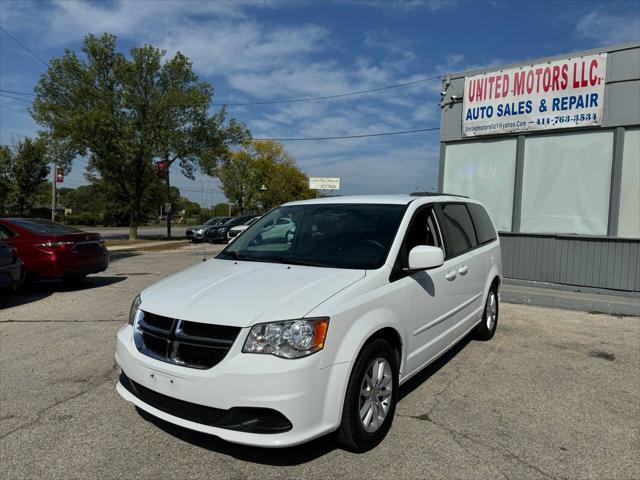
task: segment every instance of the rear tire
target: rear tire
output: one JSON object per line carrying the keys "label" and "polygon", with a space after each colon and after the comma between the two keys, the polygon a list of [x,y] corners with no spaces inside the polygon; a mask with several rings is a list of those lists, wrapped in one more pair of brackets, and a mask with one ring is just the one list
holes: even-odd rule
{"label": "rear tire", "polygon": [[365,452],[375,447],[385,438],[392,424],[398,397],[398,382],[399,370],[396,352],[388,342],[382,339],[377,339],[366,345],[357,358],[348,383],[340,428],[338,432],[338,441],[345,448],[354,452]]}
{"label": "rear tire", "polygon": [[484,341],[490,340],[495,334],[497,327],[499,312],[499,298],[497,285],[494,284],[490,289],[487,298],[481,322],[474,328],[474,337],[479,340]]}

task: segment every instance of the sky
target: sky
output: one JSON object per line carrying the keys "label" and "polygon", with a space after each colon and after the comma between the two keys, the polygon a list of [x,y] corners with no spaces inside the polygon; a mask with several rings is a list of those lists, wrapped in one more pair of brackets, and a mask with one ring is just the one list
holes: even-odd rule
{"label": "sky", "polygon": [[[179,51],[191,58],[196,72],[215,87],[214,103],[247,103],[335,95],[443,76],[447,73],[640,40],[640,1],[617,1],[413,0],[361,1],[266,0],[201,2],[195,1],[5,1],[0,2],[0,25],[33,53],[20,46],[9,36],[0,30],[0,89],[30,93],[47,66],[43,63],[69,49],[79,51],[85,34],[109,32],[117,35],[121,52],[148,43],[166,50],[168,57]],[[441,80],[437,78],[408,86],[332,99],[267,105],[228,106],[229,116],[246,123],[255,138],[308,138],[358,135],[439,127]],[[439,132],[352,139],[283,142],[307,176],[341,177],[341,194],[400,193],[437,188]],[[35,135],[39,128],[28,114],[29,96],[3,93],[0,97],[0,143],[13,144],[22,137]],[[205,205],[225,200],[215,179],[197,177],[194,182],[182,176],[177,168],[172,171],[172,181],[186,197]],[[85,159],[77,159],[63,186],[75,187],[84,183]]]}

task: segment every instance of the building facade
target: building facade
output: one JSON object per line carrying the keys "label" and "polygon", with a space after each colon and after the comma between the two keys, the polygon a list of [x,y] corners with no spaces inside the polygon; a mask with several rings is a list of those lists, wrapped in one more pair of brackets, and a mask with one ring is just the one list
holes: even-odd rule
{"label": "building facade", "polygon": [[640,292],[640,44],[634,43],[448,75],[444,78],[441,105],[439,191],[468,195],[483,202],[487,207],[500,233],[503,249],[503,266],[506,277],[518,280],[568,285],[583,289],[590,288],[631,292]]}

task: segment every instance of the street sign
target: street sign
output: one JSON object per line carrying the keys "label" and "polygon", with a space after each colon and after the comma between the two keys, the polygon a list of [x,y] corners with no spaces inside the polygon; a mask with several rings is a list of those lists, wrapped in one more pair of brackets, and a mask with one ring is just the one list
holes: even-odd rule
{"label": "street sign", "polygon": [[56,171],[56,183],[63,183],[64,181],[64,172],[62,168],[57,168]]}
{"label": "street sign", "polygon": [[315,190],[340,190],[340,178],[320,177],[309,177],[309,188]]}

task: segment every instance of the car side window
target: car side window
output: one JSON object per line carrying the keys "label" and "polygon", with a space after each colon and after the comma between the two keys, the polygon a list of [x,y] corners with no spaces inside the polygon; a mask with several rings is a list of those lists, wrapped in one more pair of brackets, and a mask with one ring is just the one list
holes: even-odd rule
{"label": "car side window", "polygon": [[447,247],[447,258],[451,258],[475,248],[478,244],[474,227],[467,207],[462,203],[450,203],[446,204],[442,204],[441,208],[445,240]]}
{"label": "car side window", "polygon": [[401,246],[391,274],[390,281],[394,281],[405,276],[403,269],[408,267],[408,256],[411,249],[417,246],[423,245],[439,247],[444,249],[442,238],[440,234],[435,216],[433,207],[429,205],[419,209],[415,212],[405,236],[404,240]]}
{"label": "car side window", "polygon": [[480,205],[469,203],[467,205],[469,209],[475,228],[478,238],[478,243],[481,244],[489,243],[497,238],[496,232],[492,222],[484,207]]}
{"label": "car side window", "polygon": [[13,232],[0,225],[0,239],[3,240],[14,237],[15,235]]}

